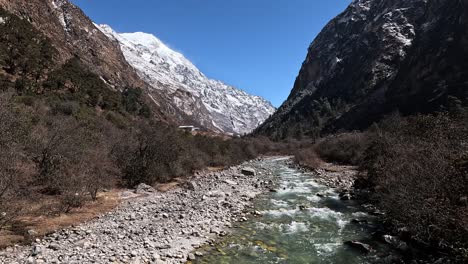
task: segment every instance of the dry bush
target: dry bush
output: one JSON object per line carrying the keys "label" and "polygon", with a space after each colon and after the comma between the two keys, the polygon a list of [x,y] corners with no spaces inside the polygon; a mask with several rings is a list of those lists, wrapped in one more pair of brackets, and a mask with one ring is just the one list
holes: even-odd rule
{"label": "dry bush", "polygon": [[116,167],[113,163],[110,157],[108,150],[103,146],[98,146],[87,151],[86,155],[80,164],[80,170],[78,173],[78,178],[80,178],[84,184],[84,188],[86,192],[90,196],[92,200],[96,201],[98,192],[111,187],[115,186],[116,178],[119,172]]}
{"label": "dry bush", "polygon": [[326,138],[319,140],[314,147],[315,151],[319,154],[320,157],[327,161],[331,162],[335,162],[343,164],[358,165],[364,158],[364,153],[369,145],[368,136],[364,133],[356,132],[330,136]]}
{"label": "dry bush", "polygon": [[70,166],[76,163],[77,159],[82,156],[84,139],[81,134],[83,132],[82,128],[74,118],[55,116],[48,120],[45,120],[44,124],[36,126],[34,133],[34,144],[32,148],[35,162],[37,163],[38,173],[36,179],[36,185],[43,186],[43,192],[49,194],[61,194],[63,187],[63,181],[70,176]]}
{"label": "dry bush", "polygon": [[306,148],[298,150],[294,155],[295,161],[299,165],[314,169],[319,168],[322,162],[318,155],[317,154],[314,148]]}
{"label": "dry bush", "polygon": [[35,185],[40,187],[44,194],[55,195],[61,200],[61,210],[67,212],[76,207],[82,206],[88,196],[95,201],[99,190],[110,187],[115,183],[114,177],[119,174],[110,156],[111,144],[113,128],[104,120],[99,119],[80,122],[73,117],[59,116],[51,116],[50,119],[46,119],[35,127],[33,144],[31,153],[38,169],[35,181]]}
{"label": "dry bush", "polygon": [[19,197],[26,197],[25,192],[21,191],[29,184],[28,171],[28,163],[24,156],[23,147],[21,143],[26,141],[26,136],[27,122],[20,117],[16,112],[11,102],[11,97],[6,95],[1,95],[0,98],[0,162],[0,228],[1,228],[17,217],[21,212],[20,202],[18,201]]}
{"label": "dry bush", "polygon": [[466,200],[468,192],[468,175],[465,167],[468,162],[468,123],[466,118],[462,117],[453,118],[446,114],[427,116],[420,116],[402,119],[397,116],[391,117],[382,123],[371,135],[371,146],[367,151],[363,169],[368,171],[368,180],[374,188],[376,197],[380,204],[388,213],[388,218],[397,226],[407,226],[417,239],[436,247],[456,251],[468,247],[468,210]]}
{"label": "dry bush", "polygon": [[[200,135],[192,135],[157,123],[143,122],[135,127],[113,146],[112,155],[122,174],[124,185],[132,187],[140,183],[153,184],[157,182],[165,182],[177,177],[187,176],[198,170],[208,167],[231,166],[256,157],[265,150],[265,144],[259,144],[252,138],[244,138],[225,139]],[[263,149],[257,149],[261,145]]]}

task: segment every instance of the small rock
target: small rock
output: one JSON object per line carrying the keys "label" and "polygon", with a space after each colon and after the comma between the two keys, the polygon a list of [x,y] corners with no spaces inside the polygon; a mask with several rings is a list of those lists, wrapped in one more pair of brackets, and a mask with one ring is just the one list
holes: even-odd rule
{"label": "small rock", "polygon": [[371,246],[367,244],[361,242],[355,241],[348,241],[344,243],[344,244],[352,248],[361,252],[362,253],[367,254],[371,252],[373,250]]}
{"label": "small rock", "polygon": [[170,249],[171,247],[171,245],[167,244],[163,245],[160,245],[156,246],[156,248],[161,249]]}
{"label": "small rock", "polygon": [[405,251],[409,248],[407,244],[396,237],[389,235],[384,235],[383,237],[386,242],[395,248],[401,250],[401,251]]}
{"label": "small rock", "polygon": [[52,243],[54,244],[50,244],[48,247],[48,248],[53,250],[56,251],[60,249],[60,246],[58,244]]}
{"label": "small rock", "polygon": [[256,174],[256,173],[255,169],[248,167],[244,167],[246,168],[242,168],[241,171],[242,174],[248,176],[255,176]]}
{"label": "small rock", "polygon": [[230,180],[224,180],[224,182],[230,185],[237,185],[237,182]]}
{"label": "small rock", "polygon": [[192,181],[188,181],[185,185],[185,188],[189,190],[194,191],[197,189],[197,185],[196,183]]}
{"label": "small rock", "polygon": [[35,230],[31,229],[27,231],[27,232],[30,237],[34,237],[38,235],[38,234]]}
{"label": "small rock", "polygon": [[27,261],[28,264],[35,264],[36,263],[35,258],[31,256],[31,257],[28,258]]}
{"label": "small rock", "polygon": [[32,256],[36,256],[41,254],[43,250],[41,246],[37,245],[35,245],[32,250],[31,254]]}
{"label": "small rock", "polygon": [[192,253],[188,254],[187,260],[188,259],[190,261],[192,261],[196,259],[195,255]]}
{"label": "small rock", "polygon": [[356,219],[352,219],[350,222],[353,224],[367,224],[368,222],[368,221],[364,219],[365,220]]}
{"label": "small rock", "polygon": [[140,183],[135,189],[135,193],[139,194],[152,193],[156,192],[156,191],[153,187],[143,183]]}

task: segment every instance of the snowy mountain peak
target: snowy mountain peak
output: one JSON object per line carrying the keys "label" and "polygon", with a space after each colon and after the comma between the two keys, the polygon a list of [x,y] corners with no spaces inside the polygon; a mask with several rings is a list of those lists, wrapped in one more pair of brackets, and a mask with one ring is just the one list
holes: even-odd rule
{"label": "snowy mountain peak", "polygon": [[146,81],[152,88],[167,93],[175,106],[200,125],[209,129],[220,132],[242,134],[250,132],[270,116],[276,110],[269,102],[257,96],[250,95],[243,91],[207,77],[182,54],[171,49],[155,36],[151,34],[141,32],[129,33],[117,33],[109,25],[96,25],[99,29],[109,37],[118,41],[127,60],[136,70],[140,77]]}

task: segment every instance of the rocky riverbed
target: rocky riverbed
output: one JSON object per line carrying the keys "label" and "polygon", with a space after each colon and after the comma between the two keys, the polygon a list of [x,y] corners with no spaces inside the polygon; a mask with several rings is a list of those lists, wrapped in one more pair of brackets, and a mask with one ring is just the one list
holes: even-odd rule
{"label": "rocky riverbed", "polygon": [[249,214],[254,214],[251,208],[253,197],[270,190],[274,184],[272,173],[258,159],[223,171],[202,173],[190,179],[182,186],[163,193],[149,188],[140,188],[138,198],[130,191],[123,193],[125,200],[115,211],[105,214],[90,222],[71,228],[58,231],[34,242],[28,246],[17,246],[8,248],[0,252],[0,263],[183,263],[201,256],[202,252],[197,252],[197,248],[210,243],[217,238],[228,234],[232,223],[246,221]]}

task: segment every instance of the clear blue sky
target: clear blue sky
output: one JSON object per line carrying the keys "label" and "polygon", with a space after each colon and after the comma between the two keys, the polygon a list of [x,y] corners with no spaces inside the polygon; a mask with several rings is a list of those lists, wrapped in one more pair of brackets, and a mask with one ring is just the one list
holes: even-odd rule
{"label": "clear blue sky", "polygon": [[71,0],[84,10],[87,15],[97,23],[107,23],[118,32],[130,32],[141,31],[154,34],[173,49],[181,52],[208,76],[270,100],[275,106],[279,106],[288,96],[301,65],[307,53],[308,46],[328,21],[344,10],[351,0],[130,0]]}

